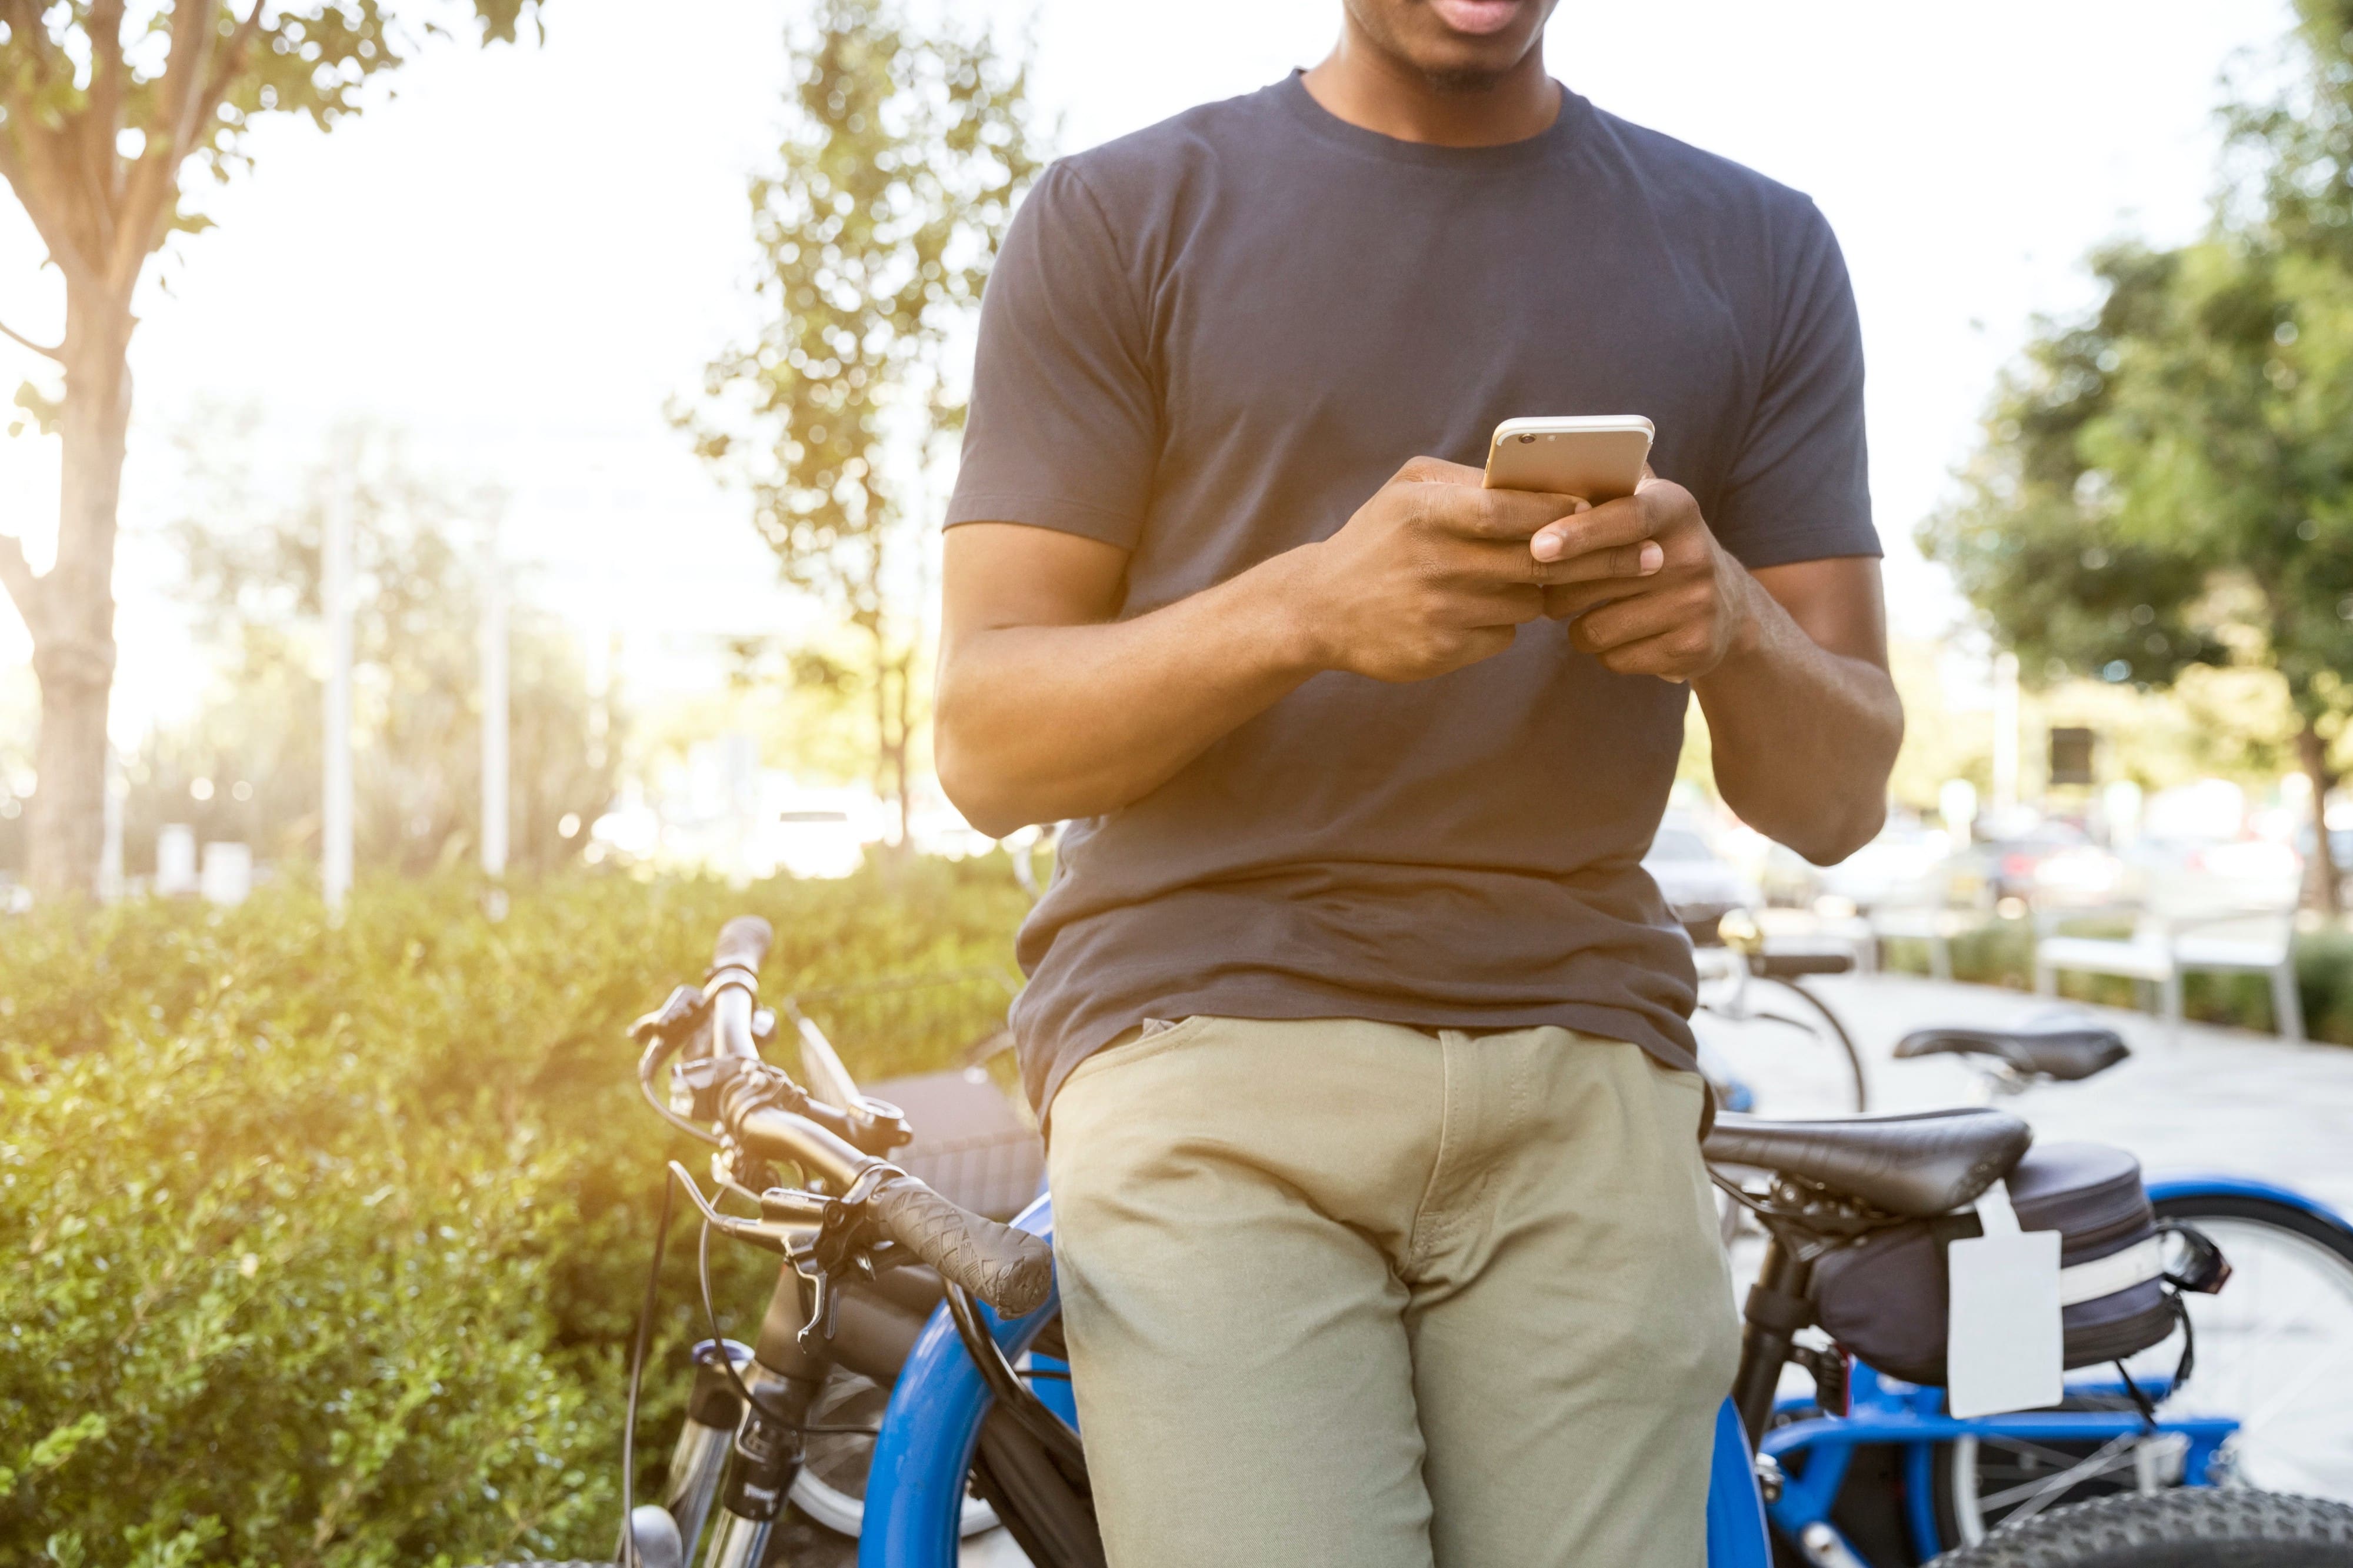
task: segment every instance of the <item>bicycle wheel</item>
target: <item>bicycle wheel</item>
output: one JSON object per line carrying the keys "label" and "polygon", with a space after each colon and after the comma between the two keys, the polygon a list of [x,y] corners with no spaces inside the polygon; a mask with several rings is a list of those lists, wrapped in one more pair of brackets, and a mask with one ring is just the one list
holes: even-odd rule
{"label": "bicycle wheel", "polygon": [[[2161,1416],[2225,1416],[2242,1424],[2216,1460],[2223,1484],[2353,1501],[2353,1237],[2289,1204],[2260,1196],[2216,1193],[2174,1194],[2155,1205],[2160,1217],[2193,1225],[2222,1248],[2234,1274],[2220,1295],[2185,1297],[2196,1339],[2196,1364],[2189,1381],[2162,1402]],[[1936,1474],[1939,1524],[1947,1543],[1974,1544],[2005,1521],[2121,1492],[2154,1491],[2179,1481],[2181,1455],[2175,1440],[2160,1437],[2099,1444],[2042,1444],[2013,1439],[1966,1438],[1942,1447]],[[2126,1363],[2136,1380],[2161,1387],[2179,1363],[2182,1342],[2178,1333]],[[2128,1397],[2106,1394],[2070,1398],[2065,1408],[2131,1409]]]}
{"label": "bicycle wheel", "polygon": [[[790,1489],[790,1500],[815,1521],[840,1534],[856,1538],[862,1529],[865,1489],[874,1439],[860,1433],[816,1433],[806,1438],[804,1463]],[[836,1367],[808,1415],[811,1425],[851,1426],[879,1425],[888,1404],[890,1392],[862,1376]],[[997,1519],[987,1502],[967,1497],[960,1522],[960,1534],[967,1538],[997,1526]]]}
{"label": "bicycle wheel", "polygon": [[2353,1508],[2324,1500],[2235,1489],[2195,1488],[2143,1497],[2118,1497],[2072,1505],[1998,1531],[1983,1542],[1936,1557],[1930,1568],[2340,1568],[2353,1557]]}
{"label": "bicycle wheel", "polygon": [[1858,1113],[1868,1109],[1868,1083],[1859,1051],[1832,1010],[1806,985],[1776,977],[1754,977],[1718,998],[1706,997],[1693,1021],[1719,1072],[1740,1087],[1750,1102],[1740,1108],[1764,1117],[1787,1118]]}
{"label": "bicycle wheel", "polygon": [[[2242,1424],[2221,1455],[2232,1482],[2257,1489],[2312,1495],[2353,1504],[2353,1235],[2291,1204],[2250,1194],[2193,1193],[2169,1195],[2155,1205],[2159,1217],[2189,1224],[2221,1247],[2233,1272],[2220,1294],[2186,1298],[2196,1339],[2196,1368],[2188,1384],[2164,1404],[2164,1414],[2228,1415]],[[2134,1374],[2171,1372],[2178,1340],[2127,1363]]]}

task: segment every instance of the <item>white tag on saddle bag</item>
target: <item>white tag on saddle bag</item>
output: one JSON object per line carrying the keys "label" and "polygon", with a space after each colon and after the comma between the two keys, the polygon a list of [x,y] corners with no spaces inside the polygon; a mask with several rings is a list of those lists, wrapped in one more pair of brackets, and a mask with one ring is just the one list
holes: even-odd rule
{"label": "white tag on saddle bag", "polygon": [[1979,1197],[1975,1208],[1985,1232],[1981,1237],[1955,1239],[1946,1247],[1948,1270],[1947,1391],[1949,1414],[1963,1419],[2058,1405],[2063,1396],[2063,1331],[2061,1292],[2061,1235],[2055,1231],[2021,1231],[2004,1183],[1997,1183]]}

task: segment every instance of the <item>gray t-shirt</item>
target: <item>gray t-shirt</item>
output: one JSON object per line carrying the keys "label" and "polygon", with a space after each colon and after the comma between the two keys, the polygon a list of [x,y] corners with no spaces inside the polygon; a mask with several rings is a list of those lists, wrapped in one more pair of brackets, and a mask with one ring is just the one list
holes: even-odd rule
{"label": "gray t-shirt", "polygon": [[[1656,424],[1655,471],[1689,488],[1724,546],[1749,566],[1879,552],[1867,498],[1861,342],[1849,282],[1829,226],[1805,195],[1566,95],[1556,124],[1529,141],[1464,150],[1399,142],[1330,116],[1294,77],[1054,163],[1023,202],[985,293],[972,407],[948,522],[1016,521],[1103,540],[1131,552],[1123,616],[1142,615],[1335,531],[1413,455],[1481,464],[1493,426],[1511,416],[1639,413]],[[1691,1066],[1694,978],[1688,943],[1639,863],[1662,815],[1682,743],[1687,689],[1650,677],[1615,675],[1568,645],[1565,624],[1536,621],[1502,655],[1436,679],[1398,686],[1327,671],[1232,731],[1145,798],[1069,829],[1053,885],[1020,931],[1018,954],[1031,981],[1013,1011],[1028,1091],[1040,1107],[1084,1057],[1149,1016],[1358,1017],[1417,1026],[1492,1029],[1554,1023],[1638,1044],[1672,1065]]]}

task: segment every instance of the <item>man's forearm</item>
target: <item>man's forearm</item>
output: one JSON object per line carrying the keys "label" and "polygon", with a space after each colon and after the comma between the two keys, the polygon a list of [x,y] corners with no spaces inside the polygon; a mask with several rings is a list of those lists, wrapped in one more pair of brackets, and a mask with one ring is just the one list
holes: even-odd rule
{"label": "man's forearm", "polygon": [[1708,724],[1717,784],[1724,800],[1746,822],[1820,864],[1832,863],[1867,843],[1884,821],[1885,785],[1904,734],[1901,705],[1887,672],[1867,659],[1835,653],[1817,644],[1763,584],[1743,574],[1748,603],[1743,630],[1721,664],[1694,683]]}
{"label": "man's forearm", "polygon": [[1219,738],[1279,700],[1321,668],[1289,583],[1301,565],[1296,552],[1271,559],[1223,584],[1134,619],[1091,624],[978,628],[965,636],[943,660],[935,744],[942,784],[976,828],[997,836],[1031,823],[1103,814],[1128,805],[1158,786]]}

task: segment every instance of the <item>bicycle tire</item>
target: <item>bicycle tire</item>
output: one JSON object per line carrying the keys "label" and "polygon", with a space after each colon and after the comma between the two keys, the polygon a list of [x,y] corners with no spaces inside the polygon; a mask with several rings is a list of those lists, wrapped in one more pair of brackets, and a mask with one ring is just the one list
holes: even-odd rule
{"label": "bicycle tire", "polygon": [[2353,1271],[2353,1234],[2290,1203],[2260,1195],[2226,1193],[2179,1193],[2156,1201],[2153,1206],[2158,1217],[2195,1222],[2200,1217],[2235,1219],[2265,1225],[2294,1233],[2336,1255]]}
{"label": "bicycle tire", "polygon": [[1828,1026],[1831,1037],[1843,1054],[1853,1085],[1852,1110],[1857,1115],[1869,1111],[1869,1081],[1861,1054],[1853,1040],[1834,1011],[1809,987],[1795,979],[1773,976],[1767,978],[1768,982],[1801,997]]}
{"label": "bicycle tire", "polygon": [[[2158,1217],[2194,1224],[2202,1219],[2275,1230],[2341,1263],[2349,1288],[2353,1286],[2353,1234],[2287,1202],[2254,1194],[2192,1192],[2172,1194],[2154,1204]],[[1985,1493],[1989,1485],[1997,1493],[2019,1478],[1988,1468],[2000,1463],[1974,1444],[1940,1444],[1935,1471],[1935,1507],[1939,1531],[1945,1542],[1968,1542],[1961,1515],[1969,1500]],[[2073,1506],[2132,1487],[2133,1477],[2128,1463],[2121,1462],[2105,1475],[2086,1480],[2058,1502],[2059,1507]],[[2264,1487],[2264,1476],[2237,1476],[2239,1483]],[[1978,1468],[1975,1486],[1963,1472],[1964,1465]],[[2122,1408],[2124,1401],[2111,1401],[2106,1407]],[[1980,1518],[1980,1531],[1989,1522]]]}
{"label": "bicycle tire", "polygon": [[2233,1489],[2193,1488],[2150,1495],[2118,1496],[2061,1508],[1994,1533],[1983,1542],[1934,1558],[1931,1568],[2342,1568],[2353,1556],[2353,1508],[2322,1500]]}

